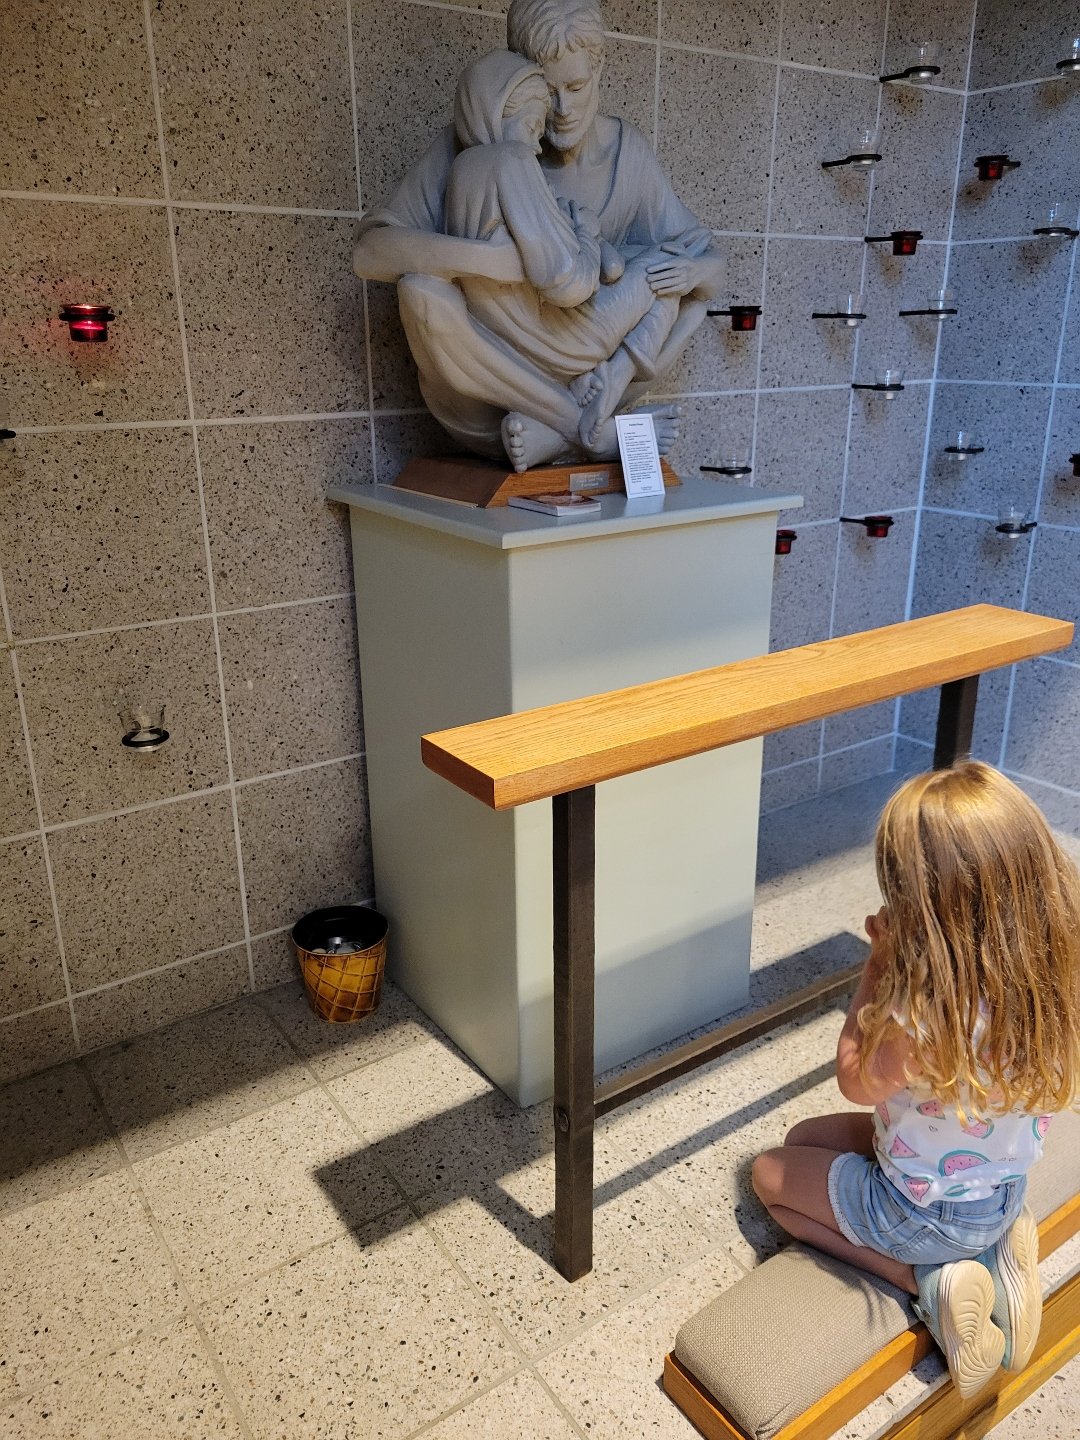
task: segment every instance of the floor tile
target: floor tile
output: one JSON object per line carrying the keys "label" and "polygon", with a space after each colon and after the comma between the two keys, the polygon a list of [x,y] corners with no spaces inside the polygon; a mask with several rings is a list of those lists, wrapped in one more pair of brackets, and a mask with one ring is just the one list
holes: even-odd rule
{"label": "floor tile", "polygon": [[593,1271],[570,1285],[553,1267],[554,1160],[549,1155],[495,1181],[479,1181],[448,1197],[430,1195],[419,1203],[431,1227],[464,1272],[474,1280],[507,1330],[528,1355],[536,1355],[552,1347],[708,1249],[707,1237],[684,1210],[601,1140],[596,1147],[594,1212]]}
{"label": "floor tile", "polygon": [[597,1440],[690,1440],[697,1432],[661,1388],[664,1355],[672,1349],[679,1326],[738,1279],[738,1269],[728,1254],[715,1254],[606,1317],[580,1337],[541,1360],[536,1367],[585,1432]]}
{"label": "floor tile", "polygon": [[465,1406],[424,1432],[423,1440],[501,1440],[578,1440],[578,1432],[565,1417],[545,1387],[530,1372],[521,1372]]}
{"label": "floor tile", "polygon": [[503,1095],[447,1041],[429,1040],[328,1084],[328,1088],[364,1135],[373,1154],[412,1197],[454,1189],[482,1175],[493,1179],[553,1149],[550,1105],[521,1110]]}
{"label": "floor tile", "polygon": [[398,1203],[401,1196],[321,1090],[308,1092],[143,1161],[134,1166],[183,1277],[197,1300],[237,1289],[265,1271],[341,1234],[349,1224],[372,1218]]}
{"label": "floor tile", "polygon": [[315,1014],[307,1000],[302,983],[297,981],[277,986],[260,994],[257,998],[279,1025],[319,1078],[325,1080],[365,1066],[438,1033],[433,1025],[396,986],[385,980],[379,1005],[372,1014],[357,1022],[332,1024]]}
{"label": "floor tile", "polygon": [[248,999],[184,1020],[160,1031],[91,1055],[86,1062],[116,1125],[122,1131],[125,1151],[133,1161],[206,1133],[307,1088],[316,1082],[267,1015],[252,999]]}
{"label": "floor tile", "polygon": [[46,1382],[132,1340],[141,1330],[178,1316],[183,1306],[178,1289],[129,1174],[106,1175],[66,1194],[8,1215],[0,1224],[0,1293],[4,1298],[0,1318],[0,1394],[14,1394]]}
{"label": "floor tile", "polygon": [[89,1365],[5,1407],[0,1405],[0,1440],[122,1440],[219,1440],[242,1440],[243,1433],[215,1379],[200,1336],[190,1320],[141,1338],[137,1343]]}
{"label": "floor tile", "polygon": [[123,1156],[81,1068],[76,1064],[64,1064],[0,1088],[0,1212],[45,1200],[121,1167]]}
{"label": "floor tile", "polygon": [[301,1437],[305,1440],[396,1440],[461,1403],[473,1389],[521,1363],[480,1300],[451,1265],[425,1228],[403,1210],[353,1235],[340,1238],[254,1284],[229,1301],[210,1305],[205,1312],[207,1327],[255,1437]]}

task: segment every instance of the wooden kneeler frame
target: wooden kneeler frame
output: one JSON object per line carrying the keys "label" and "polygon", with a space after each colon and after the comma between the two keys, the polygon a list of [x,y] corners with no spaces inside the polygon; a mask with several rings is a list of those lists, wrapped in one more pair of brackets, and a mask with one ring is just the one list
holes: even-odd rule
{"label": "wooden kneeler frame", "polygon": [[[1014,1375],[1001,1370],[985,1389],[964,1401],[950,1379],[880,1436],[878,1440],[979,1440],[1080,1351],[1080,1272],[1058,1286],[1045,1300],[1040,1335],[1028,1367]],[[918,1322],[891,1342],[806,1411],[774,1434],[773,1440],[826,1440],[936,1348],[925,1326]],[[708,1440],[750,1440],[745,1433],[672,1353],[665,1356],[664,1390]],[[1044,1258],[1080,1231],[1080,1198],[1077,1194],[1039,1225],[1040,1253]]]}

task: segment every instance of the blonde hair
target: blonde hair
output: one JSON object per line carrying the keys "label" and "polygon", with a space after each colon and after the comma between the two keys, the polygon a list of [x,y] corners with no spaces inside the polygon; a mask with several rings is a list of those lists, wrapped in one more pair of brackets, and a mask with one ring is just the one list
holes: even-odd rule
{"label": "blonde hair", "polygon": [[874,999],[859,1012],[864,1070],[895,1015],[911,1023],[915,1060],[934,1096],[967,1117],[1018,1109],[1033,1113],[1058,1111],[1071,1105],[1080,1082],[1080,876],[1055,840],[1041,811],[1013,784],[989,765],[971,761],[913,777],[894,794],[882,812],[876,836],[876,871],[888,914],[886,957]]}

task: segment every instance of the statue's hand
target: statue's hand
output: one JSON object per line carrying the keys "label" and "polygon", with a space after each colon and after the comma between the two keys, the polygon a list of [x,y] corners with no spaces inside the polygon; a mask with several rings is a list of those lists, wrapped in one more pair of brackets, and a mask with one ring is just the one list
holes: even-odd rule
{"label": "statue's hand", "polygon": [[657,263],[648,267],[646,274],[648,283],[654,294],[659,297],[681,297],[687,295],[695,288],[696,278],[694,263],[688,256],[673,256],[670,260]]}

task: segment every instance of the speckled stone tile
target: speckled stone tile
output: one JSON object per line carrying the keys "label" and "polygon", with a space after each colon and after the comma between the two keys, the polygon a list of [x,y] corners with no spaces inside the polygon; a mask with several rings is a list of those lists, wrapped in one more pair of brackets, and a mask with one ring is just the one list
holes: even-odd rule
{"label": "speckled stone tile", "polygon": [[346,8],[335,2],[254,4],[249,0],[165,0],[151,11],[171,195],[175,198],[356,211],[358,206],[353,140]]}
{"label": "speckled stone tile", "polygon": [[29,0],[0,14],[0,47],[8,59],[5,72],[5,147],[0,162],[0,188],[105,195],[160,196],[162,192],[150,71],[141,7],[131,2],[103,8],[87,0],[79,0],[60,9],[44,0]]}
{"label": "speckled stone tile", "polygon": [[536,1367],[585,1433],[599,1440],[684,1440],[691,1433],[687,1419],[660,1388],[664,1355],[672,1348],[679,1326],[740,1278],[740,1271],[727,1252],[719,1251],[677,1277],[669,1279],[598,1322],[579,1337],[546,1356]]}
{"label": "speckled stone tile", "polygon": [[836,601],[833,620],[833,635],[844,635],[901,621],[905,616],[908,584],[915,530],[915,517],[913,512],[898,512],[887,537],[880,539],[867,538],[864,528],[846,523],[839,527],[839,557],[836,584]]}
{"label": "speckled stone tile", "polygon": [[234,769],[240,779],[357,753],[364,748],[354,602],[348,597],[221,616],[219,626]]}
{"label": "speckled stone tile", "polygon": [[65,990],[49,889],[42,839],[36,837],[0,844],[0,1015],[16,1014],[64,997]]}
{"label": "speckled stone tile", "polygon": [[417,456],[432,457],[453,453],[457,445],[427,411],[420,414],[392,415],[375,415],[374,421],[375,482],[379,484],[392,484],[409,460]]}
{"label": "speckled stone tile", "polygon": [[881,148],[883,163],[875,169],[870,233],[888,233],[897,228],[918,228],[927,239],[948,239],[963,107],[962,95],[911,86],[885,86],[881,88]]}
{"label": "speckled stone tile", "polygon": [[564,1416],[550,1394],[532,1373],[523,1371],[474,1400],[424,1432],[425,1440],[485,1440],[489,1436],[517,1434],[530,1440],[577,1440],[579,1433]]}
{"label": "speckled stone tile", "polygon": [[368,404],[361,290],[350,264],[356,222],[338,217],[184,211],[177,213],[177,239],[195,410],[198,416],[284,415],[366,409]]}
{"label": "speckled stone tile", "polygon": [[397,1050],[366,1066],[329,1082],[330,1091],[362,1133],[372,1154],[390,1171],[408,1196],[456,1192],[473,1180],[497,1180],[549,1152],[554,1142],[549,1105],[523,1111],[506,1098],[445,1039],[429,1039]]}
{"label": "speckled stone tile", "polygon": [[865,741],[850,748],[824,755],[822,759],[820,785],[823,794],[892,771],[893,737],[889,734]]}
{"label": "speckled stone tile", "polygon": [[1012,540],[995,532],[993,523],[984,519],[927,512],[923,516],[912,608],[914,616],[927,615],[972,604],[987,603],[1020,609],[1032,536]]}
{"label": "speckled stone tile", "polygon": [[1028,777],[1014,777],[1022,789],[1034,799],[1055,829],[1059,837],[1073,856],[1080,858],[1080,793],[1050,786]]}
{"label": "speckled stone tile", "polygon": [[[752,395],[725,395],[711,398],[679,398],[677,402],[682,412],[682,423],[678,438],[667,457],[680,475],[698,475],[701,464],[722,464],[723,451],[729,446],[736,446],[746,453],[752,452],[754,429],[754,404]],[[716,476],[716,480],[725,481],[728,477]]]}
{"label": "speckled stone tile", "polygon": [[240,787],[237,798],[251,931],[256,934],[293,924],[306,910],[365,899],[373,893],[365,772],[362,761],[354,760],[320,767]]}
{"label": "speckled stone tile", "polygon": [[762,774],[760,811],[762,815],[797,804],[815,796],[818,790],[819,766],[816,759],[794,763],[783,769],[767,770]]}
{"label": "speckled stone tile", "polygon": [[76,1054],[76,1046],[68,1003],[63,1001],[14,1018],[0,1021],[0,1083],[33,1074],[49,1066],[68,1059]]}
{"label": "speckled stone tile", "polygon": [[54,879],[73,990],[83,990],[219,947],[243,936],[231,803],[227,794],[214,793],[62,830],[49,837]]}
{"label": "speckled stone tile", "polygon": [[841,0],[814,0],[814,4],[804,7],[785,6],[780,57],[785,61],[857,72],[876,77],[879,73],[885,30],[886,0],[867,0],[864,4],[853,6]]}
{"label": "speckled stone tile", "polygon": [[[1077,623],[1080,619],[1080,532],[1041,525],[1034,535],[1034,551],[1024,608],[1035,613],[1059,617]],[[1055,652],[1057,658],[1080,664],[1080,639],[1076,639],[1068,649]]]}
{"label": "speckled stone tile", "polygon": [[324,500],[325,487],[332,484],[362,485],[372,480],[369,420],[351,419],[252,426],[205,426],[200,429],[199,444],[217,603],[220,610],[348,592],[353,587],[347,508]]}
{"label": "speckled stone tile", "polygon": [[[772,64],[661,48],[658,157],[679,198],[704,224],[714,228],[759,231],[764,227],[776,68]],[[714,163],[702,166],[702,155],[716,157]]]}
{"label": "speckled stone tile", "polygon": [[593,1270],[570,1286],[558,1275],[553,1259],[554,1158],[550,1154],[495,1181],[470,1180],[449,1196],[428,1196],[420,1205],[429,1225],[461,1269],[485,1295],[496,1316],[527,1355],[538,1355],[581,1330],[586,1324],[705,1252],[709,1240],[689,1209],[682,1208],[599,1135],[595,1151]]}
{"label": "speckled stone tile", "polygon": [[992,242],[954,247],[950,272],[950,287],[964,297],[964,305],[942,336],[939,373],[947,379],[1043,382],[1053,379],[1060,333],[1057,326],[1032,325],[1031,315],[1060,315],[1063,306],[1071,260],[1070,246],[1059,241],[1035,238],[1020,243]]}
{"label": "speckled stone tile", "polygon": [[974,3],[969,0],[954,5],[942,6],[934,0],[890,0],[884,73],[894,73],[907,67],[920,44],[931,39],[940,46],[938,62],[942,72],[935,80],[935,85],[962,88],[966,87]]}
{"label": "speckled stone tile", "polygon": [[1080,452],[1080,390],[1069,390],[1058,388],[1054,393],[1046,468],[1039,510],[1040,521],[1080,528],[1080,480],[1074,475],[1069,455]]}
{"label": "speckled stone tile", "polygon": [[853,410],[847,475],[844,492],[844,513],[854,515],[890,513],[894,509],[914,508],[918,504],[930,397],[930,386],[910,386],[893,401],[880,402],[876,396],[856,392]]}
{"label": "speckled stone tile", "polygon": [[[852,874],[861,855],[868,861],[868,884],[874,888],[872,842],[879,811],[893,788],[889,781],[875,781],[841,796],[830,796],[806,805],[792,815],[761,825],[759,832],[757,883],[759,902],[767,895],[779,895],[785,886],[803,888],[831,876],[839,879]],[[818,923],[815,914],[798,912],[792,919]],[[860,925],[867,906],[854,913]]]}
{"label": "speckled stone tile", "polygon": [[785,522],[797,528],[801,522],[835,517],[839,515],[851,390],[846,389],[764,392],[759,396],[754,480],[764,490],[793,489],[804,496],[804,509],[785,515]]}
{"label": "speckled stone tile", "polygon": [[412,409],[423,407],[424,403],[419,387],[416,365],[412,358],[400,319],[396,285],[384,282],[366,281],[365,286],[368,310],[369,345],[373,403],[375,408]]}
{"label": "speckled stone tile", "polygon": [[[607,0],[603,7],[603,19],[606,30],[648,39],[656,39],[658,24],[658,0]],[[483,4],[477,8],[487,8]]]}
{"label": "speckled stone tile", "polygon": [[[0,497],[0,553],[15,637],[40,636],[204,612],[210,608],[194,452],[190,434],[181,430],[129,431],[19,437]],[[29,536],[49,534],[48,546],[27,544]]]}
{"label": "speckled stone tile", "polygon": [[[706,316],[696,331],[673,369],[659,376],[652,389],[655,394],[674,395],[737,389],[751,390],[755,387],[761,332],[760,321],[755,332],[734,332],[729,316]],[[725,256],[726,268],[723,293],[710,303],[712,309],[724,309],[733,304],[761,304],[763,278],[763,240],[719,235],[712,244]]]}
{"label": "speckled stone tile", "polygon": [[[1054,79],[1042,85],[1032,85],[971,97],[968,103],[954,233],[957,240],[1027,235],[1042,223],[1050,204],[1063,200],[1075,206],[1076,196],[1062,172],[1061,158],[1080,147],[1080,88]],[[974,164],[977,156],[1005,152],[1020,165],[997,181],[980,181]]]}
{"label": "speckled stone tile", "polygon": [[774,581],[770,640],[770,651],[790,648],[828,638],[834,586],[837,529],[832,525],[799,526],[797,513],[788,517],[799,536],[790,554],[776,557],[774,564]]}
{"label": "speckled stone tile", "polygon": [[779,0],[734,0],[719,7],[697,0],[664,0],[661,21],[661,39],[671,42],[775,59],[778,50],[780,6]]}
{"label": "speckled stone tile", "polygon": [[1075,1358],[1048,1379],[1044,1385],[989,1432],[995,1440],[1027,1440],[1034,1434],[1042,1440],[1072,1440],[1080,1428],[1080,1358]]}
{"label": "speckled stone tile", "polygon": [[413,1045],[431,1039],[436,1028],[393,983],[384,979],[380,1003],[376,1010],[359,1022],[345,1024],[329,1024],[312,1010],[301,983],[295,980],[261,993],[258,999],[321,1080],[334,1078],[386,1058]]}
{"label": "speckled stone tile", "polygon": [[1057,379],[1059,383],[1080,387],[1080,287],[1074,283],[1064,327],[1064,336]]}
{"label": "speckled stone tile", "polygon": [[822,722],[818,720],[767,735],[764,739],[763,756],[764,769],[770,769],[789,765],[817,756],[820,746]]}
{"label": "speckled stone tile", "polygon": [[1005,760],[1008,768],[1068,789],[1076,789],[1080,765],[1076,719],[1080,702],[1080,667],[1049,660],[1036,659],[1017,668]]}
{"label": "speckled stone tile", "polygon": [[78,1189],[5,1216],[0,1223],[0,1277],[6,1302],[0,1320],[0,1351],[5,1357],[0,1379],[0,1393],[13,1395],[62,1375],[134,1339],[145,1328],[177,1317],[183,1308],[178,1289],[129,1175],[119,1173],[92,1180]]}
{"label": "speckled stone tile", "polygon": [[851,383],[856,329],[810,318],[815,311],[834,312],[848,294],[860,290],[864,241],[804,240],[770,240],[765,298],[764,302],[761,383],[764,388]]}
{"label": "speckled stone tile", "polygon": [[976,18],[970,85],[975,88],[1007,84],[1052,74],[1057,61],[1067,56],[1076,20],[1064,13],[1058,0],[1026,0],[1023,6],[1012,5],[1006,0],[981,0]]}
{"label": "speckled stone tile", "polygon": [[892,699],[827,718],[824,724],[824,752],[832,752],[883,736],[891,736],[895,728],[896,704]]}
{"label": "speckled stone tile", "polygon": [[[1008,504],[1033,507],[1038,487],[1051,395],[1050,388],[938,384],[936,388],[923,503],[948,510],[969,510],[997,516]],[[970,433],[986,453],[960,460],[945,453],[945,447],[954,443],[959,430]],[[1044,491],[1042,514],[1046,515],[1047,495]],[[1060,469],[1071,474],[1067,461]]]}
{"label": "speckled stone tile", "polygon": [[327,1440],[341,1436],[344,1416],[350,1432],[375,1440],[399,1440],[464,1401],[482,1380],[489,1383],[519,1365],[518,1357],[480,1299],[464,1281],[426,1230],[403,1210],[336,1241],[257,1282],[231,1300],[206,1308],[206,1327],[255,1434],[305,1435],[306,1440]]}
{"label": "speckled stone tile", "polygon": [[[933,378],[940,333],[958,320],[956,316],[940,320],[925,316],[900,316],[900,310],[926,308],[942,287],[945,273],[946,246],[920,245],[915,257],[893,257],[890,245],[868,246],[864,303],[868,318],[860,328],[857,379],[874,381],[883,368],[900,368],[904,373],[906,383]],[[956,309],[973,302],[974,297],[956,293]],[[895,403],[907,403],[909,396]]]}
{"label": "speckled stone tile", "polygon": [[[980,677],[972,749],[973,755],[995,765],[999,764],[1002,736],[1012,671],[1011,666],[984,674]],[[939,704],[940,688],[934,687],[905,697],[901,701],[900,733],[929,744],[934,742]]]}
{"label": "speckled stone tile", "polygon": [[0,1211],[12,1211],[49,1199],[120,1168],[124,1158],[112,1135],[112,1131],[80,1067],[70,1063],[52,1067],[41,1074],[8,1084],[0,1092]]}
{"label": "speckled stone tile", "polygon": [[776,131],[770,230],[781,233],[863,237],[865,230],[871,172],[851,167],[823,169],[821,162],[844,158],[855,147],[858,128],[875,124],[880,86],[876,79],[861,80],[809,70],[781,69]]}
{"label": "speckled stone tile", "polygon": [[[226,782],[227,769],[212,621],[204,620],[87,636],[26,647],[21,659],[28,723],[35,756],[46,823],[92,816]],[[162,706],[170,739],[160,750],[141,753],[121,744],[136,716],[157,725]]]}
{"label": "speckled stone tile", "polygon": [[86,1051],[114,1043],[123,1038],[141,1035],[177,1020],[239,998],[249,987],[246,946],[240,943],[92,993],[74,996],[74,1005],[82,1049]]}
{"label": "speckled stone tile", "polygon": [[148,1038],[132,1040],[92,1056],[86,1063],[123,1141],[127,1156],[134,1161],[220,1128],[237,1119],[312,1086],[314,1079],[268,1016],[251,998],[176,1023]]}
{"label": "speckled stone tile", "polygon": [[257,991],[295,981],[299,972],[298,962],[288,928],[252,941],[251,945],[255,987]]}
{"label": "speckled stone tile", "polygon": [[[6,235],[0,277],[6,299],[0,326],[0,380],[7,397],[10,427],[186,418],[188,413],[167,225],[164,208],[80,204],[75,212],[67,202],[4,200],[0,202],[0,229]],[[65,303],[106,303],[116,315],[105,344],[74,344],[58,313]]]}
{"label": "speckled stone tile", "polygon": [[929,743],[924,744],[902,735],[898,735],[894,755],[894,772],[900,776],[908,776],[926,771],[932,768],[933,758],[933,746]]}
{"label": "speckled stone tile", "polygon": [[399,1193],[322,1091],[314,1089],[139,1162],[134,1167],[182,1275],[199,1303],[251,1284],[258,1275],[293,1260],[316,1245],[344,1234],[351,1225],[385,1212],[401,1200]]}
{"label": "speckled stone tile", "polygon": [[353,5],[354,51],[362,204],[368,210],[384,204],[398,183],[445,126],[452,123],[455,87],[460,73],[471,60],[506,45],[506,28],[501,17],[489,14],[472,14],[405,3],[386,5],[376,0],[360,0]]}
{"label": "speckled stone tile", "polygon": [[599,110],[601,114],[614,115],[638,127],[654,146],[656,47],[609,38],[606,43],[604,62],[599,84]]}
{"label": "speckled stone tile", "polygon": [[173,1326],[142,1337],[134,1345],[118,1351],[0,1409],[0,1435],[6,1440],[55,1440],[59,1437],[94,1436],[96,1440],[126,1440],[135,1435],[153,1435],[156,1440],[242,1440],[243,1433],[211,1367],[203,1342],[193,1323],[186,1319]]}
{"label": "speckled stone tile", "polygon": [[23,834],[37,827],[37,816],[14,674],[11,659],[5,656],[0,661],[0,836]]}

